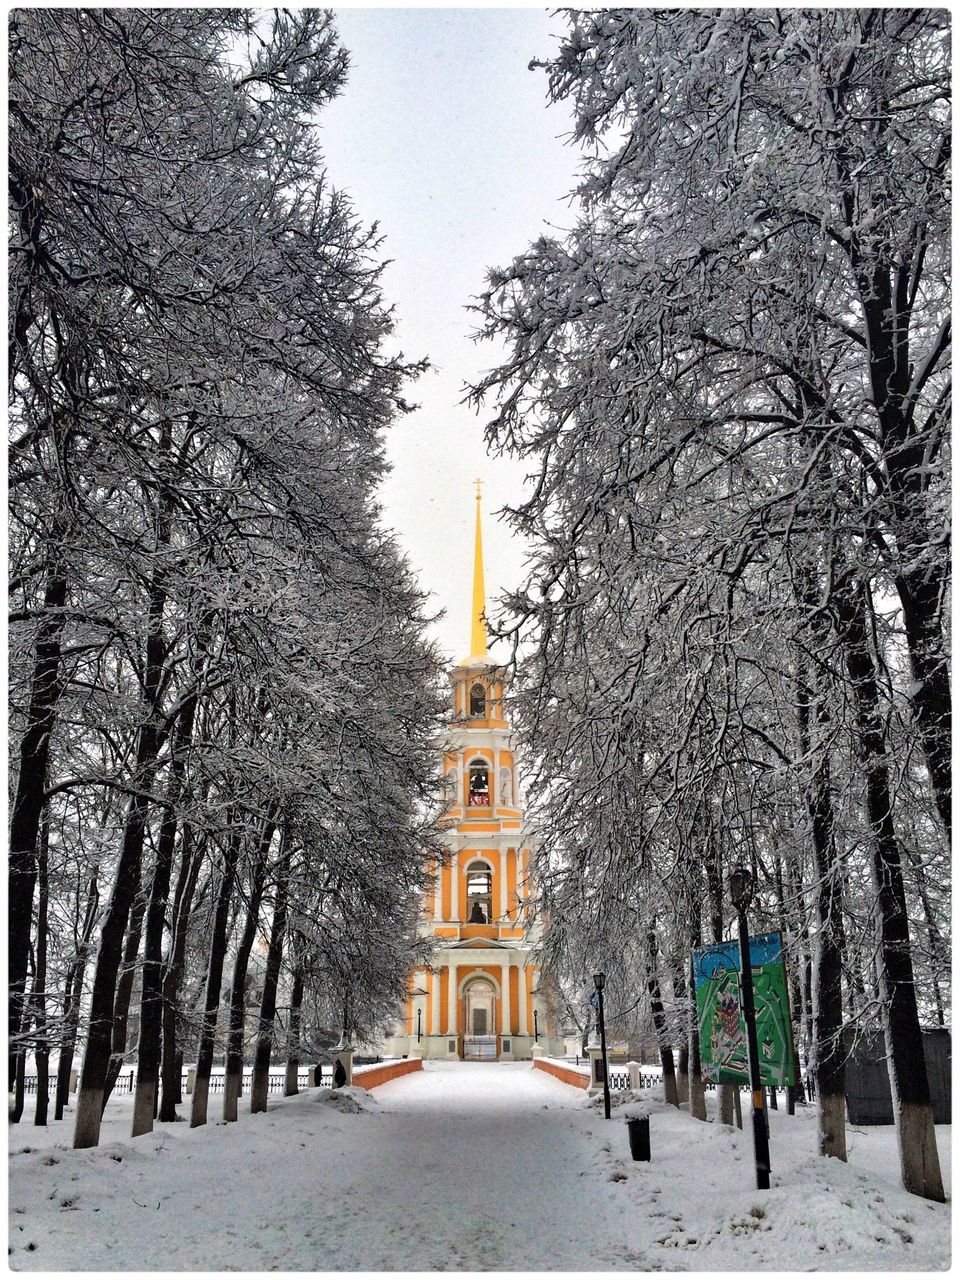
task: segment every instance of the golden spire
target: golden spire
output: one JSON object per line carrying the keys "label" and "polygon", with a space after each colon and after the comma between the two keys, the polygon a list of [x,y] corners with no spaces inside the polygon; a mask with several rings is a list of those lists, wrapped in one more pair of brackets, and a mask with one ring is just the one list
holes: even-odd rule
{"label": "golden spire", "polygon": [[487,631],[484,618],[485,606],[482,547],[480,502],[481,498],[480,489],[482,481],[477,478],[475,537],[475,553],[470,658],[487,658]]}

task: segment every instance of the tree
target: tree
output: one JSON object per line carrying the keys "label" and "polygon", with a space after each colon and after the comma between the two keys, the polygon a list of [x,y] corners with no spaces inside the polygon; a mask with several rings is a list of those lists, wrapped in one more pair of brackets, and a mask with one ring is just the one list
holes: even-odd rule
{"label": "tree", "polygon": [[[423,877],[419,838],[432,819],[438,658],[424,638],[423,599],[381,521],[374,494],[385,470],[383,432],[407,406],[401,390],[419,369],[384,351],[392,324],[380,291],[378,242],[326,180],[311,118],[342,85],[347,64],[328,13],[257,15],[239,11],[24,11],[15,17],[11,115],[13,492],[14,781],[11,964],[16,1035],[22,1030],[35,889],[44,820],[73,899],[50,895],[51,913],[96,885],[74,960],[64,955],[66,1047],[76,1024],[85,1047],[74,1144],[96,1144],[103,1104],[130,1049],[126,1024],[140,984],[136,1133],[151,1128],[160,1071],[163,1118],[174,1115],[181,1047],[201,1001],[201,1059],[211,1058],[217,1043],[223,962],[240,924],[241,870],[288,799],[297,798],[334,877],[347,879],[354,841],[393,892],[381,892],[371,922],[384,930]],[[390,965],[369,968],[370,1000],[392,1001],[404,947],[396,947]],[[312,905],[299,880],[313,852],[300,842],[303,860],[280,879],[299,909]],[[84,961],[96,949],[89,1010],[80,1008]],[[303,980],[319,987],[327,976],[321,964]],[[204,1111],[202,1069],[193,1109]]]}
{"label": "tree", "polygon": [[[877,776],[858,710],[869,685],[874,729],[878,697],[890,724],[899,698],[909,698],[915,724],[897,739],[906,759],[914,740],[926,759],[925,791],[949,832],[949,706],[941,610],[946,573],[943,415],[949,403],[946,201],[940,180],[949,156],[944,15],[931,11],[608,11],[570,14],[570,32],[548,69],[551,98],[572,104],[575,140],[587,147],[579,222],[564,238],[542,237],[508,267],[492,271],[480,305],[484,336],[507,341],[506,358],[472,390],[476,401],[496,397],[489,443],[534,463],[536,485],[512,518],[535,547],[527,585],[508,599],[503,630],[532,649],[517,681],[515,718],[529,750],[548,743],[532,792],[569,900],[585,898],[608,924],[607,945],[627,953],[630,929],[652,928],[661,904],[644,905],[642,924],[610,908],[646,865],[664,867],[667,899],[678,900],[689,863],[705,858],[714,932],[722,922],[723,865],[734,856],[754,866],[761,886],[757,926],[776,921],[771,826],[808,832],[794,859],[798,919],[822,941],[811,953],[814,1055],[819,1064],[824,1152],[841,1155],[839,1037],[844,995],[855,1018],[867,1016],[863,955],[852,956],[844,930],[850,860],[880,819],[859,802]],[[882,619],[889,692],[856,673],[857,649],[842,609],[848,588]],[[900,1138],[907,1186],[938,1199],[939,1176],[927,1161],[929,1116],[904,1107]],[[877,929],[910,956],[903,895],[876,899]],[[890,981],[883,1001],[888,1035],[916,1047],[891,995],[915,1004],[912,973]],[[884,786],[890,823],[917,794]],[[924,1106],[905,1079],[894,1087]]]}

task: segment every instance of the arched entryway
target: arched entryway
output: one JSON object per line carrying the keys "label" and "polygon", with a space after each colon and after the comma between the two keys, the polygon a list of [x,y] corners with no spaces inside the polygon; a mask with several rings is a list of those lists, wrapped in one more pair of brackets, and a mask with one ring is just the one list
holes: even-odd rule
{"label": "arched entryway", "polygon": [[464,982],[462,989],[464,1040],[464,1058],[474,1060],[489,1060],[498,1057],[497,1010],[499,994],[497,986],[491,978],[485,975],[469,976]]}

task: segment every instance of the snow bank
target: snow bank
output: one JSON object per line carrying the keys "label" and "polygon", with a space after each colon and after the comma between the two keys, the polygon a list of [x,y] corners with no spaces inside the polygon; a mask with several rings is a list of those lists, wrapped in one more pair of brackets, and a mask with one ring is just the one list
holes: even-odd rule
{"label": "snow bank", "polygon": [[333,1108],[345,1114],[354,1114],[370,1110],[377,1105],[375,1098],[362,1087],[352,1086],[345,1086],[339,1089],[329,1088],[322,1088],[312,1091],[306,1095],[312,1104]]}
{"label": "snow bank", "polygon": [[[756,1191],[751,1135],[716,1122],[701,1123],[647,1095],[624,1096],[609,1121],[577,1091],[528,1064],[426,1063],[423,1070],[381,1086],[374,1096],[359,1088],[314,1090],[271,1102],[267,1112],[191,1130],[186,1124],[159,1125],[153,1134],[130,1140],[131,1099],[108,1103],[102,1148],[70,1151],[71,1119],[39,1129],[25,1123],[10,1129],[10,1265],[14,1270],[213,1271],[762,1271],[896,1270],[913,1273],[950,1267],[950,1207],[919,1200],[901,1189],[893,1129],[848,1130],[850,1164],[817,1158],[815,1109],[771,1112],[771,1190]],[[639,1103],[649,1110],[652,1161],[632,1162],[624,1116]],[[942,1167],[949,1176],[950,1128],[937,1127]]]}

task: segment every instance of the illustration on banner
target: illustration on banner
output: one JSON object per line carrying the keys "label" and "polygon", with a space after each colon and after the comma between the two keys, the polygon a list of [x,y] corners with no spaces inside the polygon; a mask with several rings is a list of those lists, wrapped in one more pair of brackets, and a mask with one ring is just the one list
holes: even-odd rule
{"label": "illustration on banner", "polygon": [[[721,1083],[749,1083],[748,1057],[740,987],[740,958],[738,942],[730,941],[692,952],[692,956],[703,1080]],[[750,950],[761,1079],[764,1085],[794,1084],[793,1047],[781,935],[775,932],[750,938]]]}

